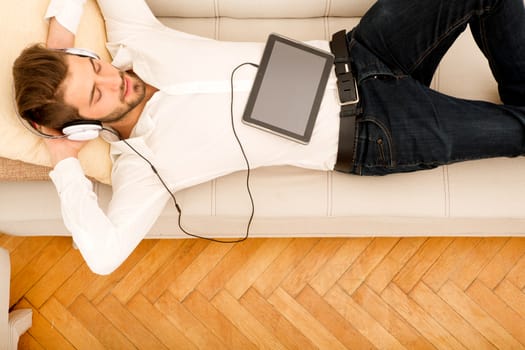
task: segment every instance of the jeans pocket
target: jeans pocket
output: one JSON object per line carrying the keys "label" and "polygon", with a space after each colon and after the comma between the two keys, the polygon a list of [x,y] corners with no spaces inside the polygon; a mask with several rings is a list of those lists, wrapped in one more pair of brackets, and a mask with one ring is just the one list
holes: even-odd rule
{"label": "jeans pocket", "polygon": [[392,152],[391,137],[389,131],[379,122],[371,118],[365,118],[360,121],[360,126],[363,132],[361,133],[359,142],[362,148],[362,166],[365,168],[374,168],[378,167],[385,168],[389,168],[393,166]]}

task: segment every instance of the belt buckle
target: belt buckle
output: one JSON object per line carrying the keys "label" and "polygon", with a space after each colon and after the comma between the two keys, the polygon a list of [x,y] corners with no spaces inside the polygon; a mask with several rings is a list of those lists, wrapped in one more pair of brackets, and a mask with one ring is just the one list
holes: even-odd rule
{"label": "belt buckle", "polygon": [[[339,104],[342,108],[344,106],[353,105],[359,103],[360,97],[359,99],[359,95],[357,83],[356,79],[352,76],[353,84],[354,82],[355,99],[347,101],[342,101],[341,98],[341,94],[338,88],[338,92],[339,100]],[[345,66],[345,71],[343,74],[350,72],[350,68],[348,63],[345,63],[344,68]]]}
{"label": "belt buckle", "polygon": [[359,94],[356,80],[354,79],[355,98],[355,99],[348,101],[342,102],[344,101],[341,101],[340,93],[339,96],[339,105],[342,106],[353,105],[359,103],[360,97],[359,99]]}

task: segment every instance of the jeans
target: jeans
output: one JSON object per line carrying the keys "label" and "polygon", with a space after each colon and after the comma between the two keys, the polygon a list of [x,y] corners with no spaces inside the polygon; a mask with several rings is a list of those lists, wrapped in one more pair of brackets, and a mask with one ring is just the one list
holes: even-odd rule
{"label": "jeans", "polygon": [[[362,113],[358,116],[356,138],[354,173],[364,175],[381,175],[426,169],[461,161],[503,156],[512,157],[525,154],[525,10],[523,0],[379,0],[364,16],[358,26],[348,34],[349,49],[361,97],[360,108]],[[488,61],[492,72],[498,84],[498,90],[503,104],[465,100],[445,95],[429,88],[432,77],[442,57],[460,33],[466,29],[468,24],[478,45]]]}

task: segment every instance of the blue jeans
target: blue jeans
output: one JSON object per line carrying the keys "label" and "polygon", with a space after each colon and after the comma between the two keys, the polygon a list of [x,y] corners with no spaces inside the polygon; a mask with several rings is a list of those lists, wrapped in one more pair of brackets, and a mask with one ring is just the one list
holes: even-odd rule
{"label": "blue jeans", "polygon": [[[348,34],[349,48],[359,87],[362,113],[358,119],[357,125],[354,173],[364,175],[378,175],[427,169],[454,162],[500,156],[512,157],[525,154],[525,10],[523,0],[379,0],[365,15],[358,26]],[[470,101],[445,95],[428,88],[438,63],[450,46],[468,24],[477,43],[486,57],[497,82],[502,105],[479,101]]]}

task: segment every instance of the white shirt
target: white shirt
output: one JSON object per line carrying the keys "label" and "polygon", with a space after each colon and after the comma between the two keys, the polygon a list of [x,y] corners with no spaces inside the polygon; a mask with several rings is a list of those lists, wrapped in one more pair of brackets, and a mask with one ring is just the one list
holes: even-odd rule
{"label": "white shirt", "polygon": [[[105,19],[110,51],[114,66],[126,70],[131,69],[146,82],[159,89],[148,102],[128,141],[145,157],[153,163],[169,187],[174,192],[233,172],[246,169],[246,165],[232,131],[230,111],[230,75],[236,66],[245,62],[259,63],[265,43],[227,42],[204,38],[167,28],[157,20],[143,0],[98,0]],[[126,259],[147,233],[164,208],[169,196],[148,164],[121,141],[110,141],[113,164],[112,175],[113,196],[106,214],[99,208],[91,183],[85,176],[77,160],[72,158],[61,161],[50,174],[60,196],[63,218],[87,264],[95,273],[106,274],[112,272]],[[332,170],[336,160],[339,122],[339,110],[334,76],[330,79],[310,143],[303,145],[245,125],[240,120],[256,71],[252,66],[245,66],[237,71],[234,81],[234,124],[252,168],[263,166],[288,165],[321,170]],[[83,0],[52,0],[46,14],[48,18],[53,16],[74,34],[82,12]],[[316,41],[309,44],[328,50],[327,41]]]}

